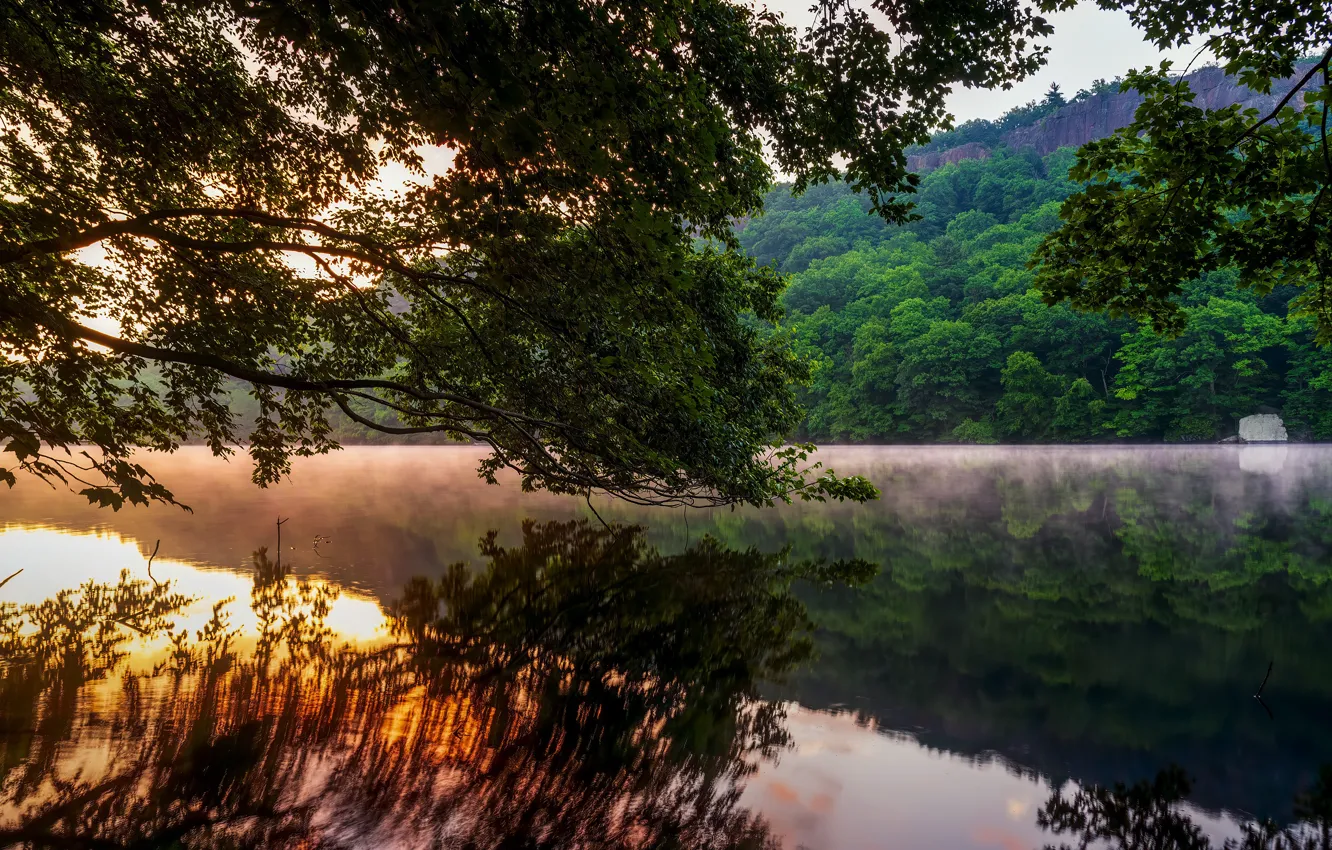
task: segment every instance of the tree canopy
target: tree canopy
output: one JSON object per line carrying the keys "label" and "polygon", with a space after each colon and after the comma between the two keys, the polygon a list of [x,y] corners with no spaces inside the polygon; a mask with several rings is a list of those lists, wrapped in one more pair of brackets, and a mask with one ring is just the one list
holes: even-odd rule
{"label": "tree canopy", "polygon": [[1332,161],[1327,134],[1332,92],[1332,5],[1318,0],[1177,0],[1166,4],[1136,0],[1097,0],[1100,7],[1124,9],[1152,42],[1166,48],[1192,42],[1211,52],[1227,71],[1252,90],[1272,96],[1272,109],[1200,108],[1189,85],[1171,76],[1170,63],[1127,74],[1122,86],[1145,96],[1133,122],[1106,139],[1083,146],[1070,176],[1088,185],[1064,204],[1061,224],[1037,252],[1041,288],[1052,303],[1065,299],[1081,309],[1108,309],[1148,322],[1160,332],[1178,332],[1188,320],[1180,299],[1186,282],[1219,270],[1235,271],[1238,285],[1264,295],[1280,284],[1302,287],[1296,310],[1313,320],[1321,345],[1332,339],[1332,205]]}
{"label": "tree canopy", "polygon": [[[800,189],[843,175],[887,222],[908,219],[906,148],[948,120],[943,101],[952,85],[1002,86],[1038,68],[1049,24],[1021,0],[972,0],[946,4],[877,0],[864,8],[827,0],[806,34],[733,0],[380,2],[60,0],[0,1],[0,434],[12,459],[0,473],[12,486],[17,470],[82,483],[90,500],[112,505],[173,497],[131,454],[137,446],[169,452],[186,439],[203,439],[219,454],[246,443],[260,485],[279,479],[292,457],[335,449],[329,412],[382,433],[438,433],[491,446],[482,474],[514,468],[527,486],[571,493],[604,491],[643,502],[764,502],[796,496],[869,498],[872,487],[804,466],[803,450],[777,448],[801,417],[791,385],[806,371],[786,343],[757,334],[747,316],[775,319],[780,279],[734,251],[731,220],[757,212],[776,165]],[[254,398],[253,421],[241,421],[226,399],[237,387]],[[384,188],[391,173],[409,175],[403,188]]]}

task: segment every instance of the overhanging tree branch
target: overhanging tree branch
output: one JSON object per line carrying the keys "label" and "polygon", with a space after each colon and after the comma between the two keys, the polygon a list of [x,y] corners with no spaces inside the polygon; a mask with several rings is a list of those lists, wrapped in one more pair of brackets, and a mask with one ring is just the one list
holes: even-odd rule
{"label": "overhanging tree branch", "polygon": [[1287,93],[1267,115],[1248,128],[1232,143],[1231,147],[1236,146],[1253,134],[1260,128],[1276,118],[1280,112],[1318,73],[1326,70],[1332,60],[1332,46],[1330,46],[1320,61],[1311,68]]}
{"label": "overhanging tree branch", "polygon": [[562,424],[505,410],[453,393],[426,390],[391,380],[367,378],[355,379],[307,379],[250,368],[209,353],[173,350],[120,338],[70,321],[63,321],[59,326],[71,336],[99,344],[118,353],[164,362],[180,363],[215,370],[250,383],[297,391],[328,394],[342,390],[379,389],[401,393],[423,401],[445,401],[461,405],[491,417],[520,421],[553,428],[564,428]]}
{"label": "overhanging tree branch", "polygon": [[[404,246],[384,243],[332,227],[315,219],[282,216],[256,209],[235,208],[184,207],[159,210],[122,220],[106,222],[76,233],[0,248],[0,266],[36,256],[68,253],[119,236],[134,236],[150,239],[182,249],[214,254],[239,254],[260,251],[289,252],[309,256],[319,264],[328,257],[350,260],[398,274],[415,282],[424,293],[453,313],[462,323],[489,362],[494,365],[492,354],[466,316],[456,305],[439,295],[430,284],[446,283],[473,289],[500,302],[550,330],[556,330],[548,319],[534,314],[503,293],[469,275],[448,274],[438,269],[417,268],[396,254]],[[266,227],[307,232],[358,246],[360,250],[338,246],[274,239],[212,240],[187,236],[156,226],[157,222],[190,218],[231,218]],[[567,345],[567,340],[557,333],[556,338]]]}
{"label": "overhanging tree branch", "polygon": [[[101,223],[85,230],[51,238],[0,248],[0,264],[6,264],[35,255],[67,253],[119,235],[140,235],[157,238],[156,234],[169,233],[151,226],[158,222],[177,219],[200,218],[241,219],[257,225],[288,230],[300,230],[356,245],[373,253],[394,252],[401,246],[387,245],[328,225],[315,219],[283,216],[257,209],[243,208],[182,207],[156,210],[129,218]],[[390,261],[394,258],[385,256],[380,259]],[[237,250],[253,250],[253,248],[238,248]],[[216,243],[221,245],[238,243]]]}

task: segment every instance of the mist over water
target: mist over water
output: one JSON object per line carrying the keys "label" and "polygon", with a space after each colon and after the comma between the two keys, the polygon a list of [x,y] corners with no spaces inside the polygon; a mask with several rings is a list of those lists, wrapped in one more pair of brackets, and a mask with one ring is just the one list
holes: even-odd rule
{"label": "mist over water", "polygon": [[[157,507],[112,512],[87,505],[81,497],[26,479],[0,501],[0,524],[85,532],[111,530],[150,549],[161,538],[165,555],[216,567],[242,567],[256,545],[276,545],[275,519],[286,518],[284,547],[304,553],[301,568],[358,586],[379,588],[475,554],[475,542],[487,529],[514,536],[522,519],[550,520],[592,516],[580,499],[521,492],[513,479],[490,487],[473,474],[482,452],[468,447],[354,447],[320,458],[296,460],[288,482],[262,491],[250,483],[245,462],[219,460],[200,447],[186,447],[174,456],[145,455],[144,460],[193,512]],[[951,529],[958,518],[1001,517],[1010,536],[1024,540],[1028,524],[1067,513],[1085,524],[1103,518],[1084,516],[1093,499],[1108,513],[1122,484],[1164,508],[1180,509],[1203,501],[1227,511],[1228,521],[1248,511],[1271,517],[1307,510],[1311,500],[1332,496],[1332,450],[1313,445],[1208,447],[944,447],[824,447],[813,458],[843,474],[867,474],[883,492],[879,501],[865,505],[802,503],[768,509],[674,510],[636,507],[600,498],[592,502],[606,520],[644,524],[655,540],[680,542],[700,532],[721,533],[739,545],[782,542],[834,552],[861,551],[859,529],[888,522]],[[328,538],[313,553],[315,537]]]}
{"label": "mist over water", "polygon": [[[1175,763],[1193,779],[1185,809],[1214,839],[1231,835],[1250,817],[1294,818],[1292,801],[1332,759],[1332,677],[1325,657],[1332,630],[1332,448],[1295,445],[1168,447],[835,447],[815,457],[840,473],[867,474],[884,494],[867,505],[799,503],[770,510],[694,511],[639,509],[601,499],[592,504],[609,523],[643,526],[635,576],[732,574],[700,569],[700,545],[714,545],[725,569],[768,570],[803,559],[863,559],[880,567],[864,587],[802,583],[744,602],[720,579],[689,591],[689,609],[726,611],[731,621],[758,605],[808,616],[811,657],[800,661],[783,634],[755,631],[743,665],[757,674],[754,691],[736,684],[736,702],[707,708],[753,739],[727,735],[724,760],[690,773],[681,749],[701,727],[696,703],[643,703],[641,720],[687,717],[691,724],[617,767],[588,767],[589,750],[533,747],[537,730],[456,709],[449,723],[473,723],[466,752],[440,751],[435,767],[465,786],[498,794],[485,735],[524,765],[523,782],[562,775],[555,758],[573,758],[611,784],[576,787],[588,807],[564,813],[575,820],[616,799],[660,813],[683,801],[629,792],[647,782],[661,792],[712,775],[732,790],[710,800],[726,827],[687,826],[697,846],[735,846],[741,835],[787,847],[875,847],[889,830],[905,847],[1039,846],[1055,840],[1035,823],[1054,788],[1142,780]],[[497,583],[539,552],[536,529],[602,528],[581,500],[520,492],[513,480],[491,487],[475,478],[477,450],[423,447],[354,449],[297,463],[288,483],[262,492],[248,482],[248,470],[191,448],[149,466],[194,513],[167,508],[98,510],[31,480],[0,496],[0,578],[22,568],[0,600],[35,603],[92,579],[113,583],[122,568],[145,580],[148,555],[161,540],[153,576],[199,598],[179,619],[201,629],[215,600],[231,596],[245,628],[264,621],[251,594],[257,548],[277,556],[277,519],[285,519],[280,552],[291,581],[339,592],[327,619],[337,641],[388,641],[383,611],[417,577],[451,576],[450,565]],[[634,669],[637,656],[682,641],[671,665],[696,656],[713,627],[677,614],[654,577],[634,603],[664,617],[625,632],[621,613],[576,614],[556,639],[516,611],[510,636],[488,635],[478,645],[526,647],[518,691],[486,691],[520,711],[550,673],[533,658],[574,658],[596,633],[606,648],[586,669]],[[44,732],[6,758],[0,816],[20,812],[17,778],[47,744],[49,760],[86,758],[94,721],[74,710],[65,732]],[[496,835],[483,799],[455,792],[447,834]],[[590,741],[648,689],[599,697],[596,723],[565,728],[560,741]],[[334,758],[313,732],[268,742],[273,754],[314,753],[348,775],[361,776],[346,752]],[[349,690],[401,707],[406,671],[394,668]],[[233,723],[210,728],[225,736],[281,704],[228,703]],[[386,834],[368,822],[337,826],[354,847]],[[354,686],[335,676],[310,693],[330,695]],[[456,627],[481,631],[507,608]],[[124,646],[131,655],[151,651],[137,636]],[[21,698],[11,690],[3,709],[13,715]],[[682,822],[643,815],[656,829]],[[1252,698],[1271,665],[1261,703]],[[683,558],[667,571],[655,558]],[[693,666],[681,682],[703,683]],[[749,551],[777,560],[744,562]],[[393,846],[417,846],[394,832]]]}

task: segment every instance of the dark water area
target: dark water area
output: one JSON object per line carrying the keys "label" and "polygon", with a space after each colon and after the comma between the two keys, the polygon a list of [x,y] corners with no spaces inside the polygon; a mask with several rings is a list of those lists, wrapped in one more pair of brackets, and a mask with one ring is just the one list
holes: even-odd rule
{"label": "dark water area", "polygon": [[[1319,768],[1332,762],[1332,449],[1296,445],[1180,448],[834,448],[818,455],[838,472],[867,474],[884,492],[872,505],[798,504],[767,510],[644,510],[602,500],[587,503],[479,482],[471,448],[359,448],[297,464],[288,483],[263,492],[248,483],[248,470],[193,449],[148,461],[193,513],[160,507],[102,512],[31,480],[0,496],[0,580],[0,637],[0,846],[98,846],[1024,848],[1109,838],[1094,846],[1218,847],[1257,821],[1318,820]],[[1115,818],[1167,836],[1150,846],[1092,833]],[[1156,784],[1117,795],[1097,790],[1142,780]],[[1276,834],[1243,846],[1286,846]]]}

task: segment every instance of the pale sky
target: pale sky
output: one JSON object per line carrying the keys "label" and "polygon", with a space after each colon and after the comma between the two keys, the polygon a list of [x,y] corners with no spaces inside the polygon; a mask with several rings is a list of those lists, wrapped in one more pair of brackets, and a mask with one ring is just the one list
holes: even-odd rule
{"label": "pale sky", "polygon": [[[1188,47],[1163,53],[1143,39],[1141,32],[1132,26],[1126,13],[1104,11],[1085,1],[1072,10],[1048,16],[1056,32],[1047,42],[1051,48],[1047,64],[1035,76],[1007,91],[985,91],[958,89],[949,98],[950,109],[959,123],[974,118],[993,119],[1012,108],[1043,96],[1052,82],[1057,82],[1067,97],[1099,78],[1113,79],[1131,68],[1141,68],[1168,58],[1174,61],[1177,70],[1183,69],[1195,55],[1197,49]],[[813,0],[759,0],[770,9],[783,15],[787,22],[803,31],[811,19],[809,12]],[[1195,67],[1205,64],[1207,56],[1197,59]]]}

